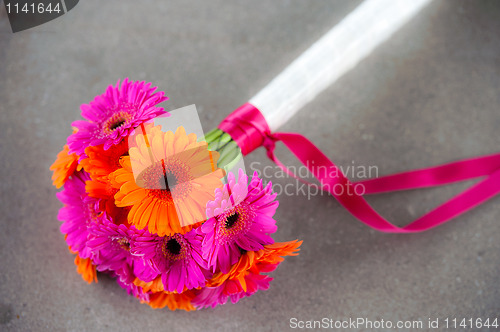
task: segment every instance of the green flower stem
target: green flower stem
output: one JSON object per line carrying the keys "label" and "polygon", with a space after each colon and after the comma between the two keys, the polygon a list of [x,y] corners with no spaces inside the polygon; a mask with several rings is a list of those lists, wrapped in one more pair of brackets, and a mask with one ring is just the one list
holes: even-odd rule
{"label": "green flower stem", "polygon": [[210,150],[219,152],[220,155],[217,164],[219,168],[223,168],[227,172],[231,170],[241,158],[241,151],[239,147],[236,142],[232,140],[231,136],[221,130],[216,128],[207,133],[202,139],[207,142]]}

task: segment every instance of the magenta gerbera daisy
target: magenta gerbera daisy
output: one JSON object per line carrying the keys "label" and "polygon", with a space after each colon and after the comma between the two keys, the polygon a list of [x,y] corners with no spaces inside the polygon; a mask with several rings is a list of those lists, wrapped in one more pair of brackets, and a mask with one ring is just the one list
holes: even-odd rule
{"label": "magenta gerbera daisy", "polygon": [[203,258],[207,260],[209,268],[214,272],[218,269],[223,273],[227,273],[232,265],[238,261],[242,251],[256,251],[262,249],[264,245],[275,243],[270,235],[278,229],[273,216],[279,203],[275,201],[276,195],[272,191],[272,186],[270,182],[264,189],[262,181],[255,172],[247,188],[248,178],[240,168],[238,181],[235,180],[234,174],[229,173],[228,182],[221,190],[217,188],[214,201],[208,202],[206,211],[208,220],[198,229],[203,238]]}
{"label": "magenta gerbera daisy", "polygon": [[130,244],[135,237],[139,235],[138,231],[133,225],[129,228],[123,224],[117,225],[107,220],[102,223],[95,223],[89,227],[89,236],[87,244],[88,249],[91,251],[93,260],[97,267],[97,271],[104,271],[109,270],[115,272],[118,277],[125,283],[132,283],[136,276],[135,268],[142,274],[143,266],[140,262],[133,264],[140,259],[130,253]]}
{"label": "magenta gerbera daisy", "polygon": [[89,233],[87,227],[93,223],[100,223],[107,220],[107,215],[100,210],[100,201],[102,200],[88,196],[85,190],[85,182],[90,179],[90,175],[83,170],[72,175],[66,182],[62,191],[57,193],[57,197],[65,206],[61,208],[58,214],[58,219],[63,222],[60,229],[63,234],[66,234],[66,241],[72,251],[77,252],[81,258],[90,258],[90,252],[86,245]]}
{"label": "magenta gerbera daisy", "polygon": [[[208,273],[206,266],[206,261],[203,260],[201,253],[201,238],[194,229],[188,233],[162,237],[145,232],[132,242],[132,253],[145,259],[149,267],[156,273],[161,275],[161,279],[165,290],[171,292],[175,291],[180,293],[187,289],[191,289],[203,286],[205,284]],[[146,270],[142,274],[138,275],[139,279],[148,282],[153,279],[150,279],[151,273]]]}
{"label": "magenta gerbera daisy", "polygon": [[104,94],[97,96],[91,103],[81,105],[81,115],[89,121],[81,120],[73,122],[71,125],[77,128],[77,132],[68,137],[68,144],[70,152],[79,155],[82,160],[85,156],[84,150],[89,146],[95,146],[103,144],[104,150],[108,150],[112,145],[116,145],[136,127],[143,123],[160,115],[167,115],[162,107],[156,107],[156,105],[168,99],[163,92],[155,92],[156,87],[151,87],[151,83],[129,81],[125,78],[120,87],[120,81],[117,82],[116,86],[109,86]]}

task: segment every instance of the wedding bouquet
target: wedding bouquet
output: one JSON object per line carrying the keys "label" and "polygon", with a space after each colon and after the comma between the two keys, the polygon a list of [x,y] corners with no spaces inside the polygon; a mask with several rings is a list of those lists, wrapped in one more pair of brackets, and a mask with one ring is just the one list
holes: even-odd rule
{"label": "wedding bouquet", "polygon": [[[273,218],[278,205],[271,183],[265,184],[255,173],[250,179],[240,168],[236,175],[217,166],[219,153],[209,149],[208,143],[185,131],[181,125],[175,132],[162,130],[151,122],[155,117],[168,115],[158,104],[168,98],[144,82],[131,82],[126,79],[112,86],[87,105],[82,105],[82,115],[86,120],[73,122],[74,132],[52,166],[54,186],[65,188],[56,195],[63,204],[58,217],[62,222],[61,229],[70,250],[74,255],[78,271],[87,282],[97,281],[96,270],[117,279],[120,286],[151,307],[190,310],[224,304],[230,298],[233,303],[260,290],[268,289],[271,278],[266,273],[273,271],[287,256],[296,255],[301,242],[296,240],[277,244],[271,236],[278,229]],[[139,177],[134,177],[134,167],[138,168]]]}

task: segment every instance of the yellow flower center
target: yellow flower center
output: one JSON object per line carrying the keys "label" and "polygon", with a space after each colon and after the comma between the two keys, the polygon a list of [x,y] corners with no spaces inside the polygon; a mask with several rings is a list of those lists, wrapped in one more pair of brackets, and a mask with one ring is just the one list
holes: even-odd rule
{"label": "yellow flower center", "polygon": [[117,243],[125,250],[129,251],[130,249],[130,245],[129,241],[125,238],[121,238],[117,240]]}

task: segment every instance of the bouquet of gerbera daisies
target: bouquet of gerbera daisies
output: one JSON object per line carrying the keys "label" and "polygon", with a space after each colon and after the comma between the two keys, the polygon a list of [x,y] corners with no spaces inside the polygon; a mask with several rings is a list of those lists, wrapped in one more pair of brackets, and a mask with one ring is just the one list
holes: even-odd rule
{"label": "bouquet of gerbera daisies", "polygon": [[180,126],[174,131],[166,131],[152,123],[154,118],[168,115],[158,104],[168,98],[145,82],[131,82],[126,79],[112,86],[87,105],[81,105],[82,115],[86,120],[73,122],[74,131],[52,166],[54,186],[65,188],[56,195],[64,205],[57,216],[62,222],[61,229],[71,253],[75,254],[77,270],[87,282],[97,281],[97,271],[107,274],[116,279],[119,285],[151,307],[190,310],[224,304],[230,298],[233,303],[260,290],[267,289],[272,278],[265,274],[274,270],[286,256],[296,255],[301,242],[297,240],[276,244],[271,236],[278,229],[273,218],[278,204],[270,182],[266,186],[256,173],[249,179],[243,170],[220,167],[218,146],[225,147],[226,165],[235,164],[227,161],[227,144],[209,144],[202,138]]}

